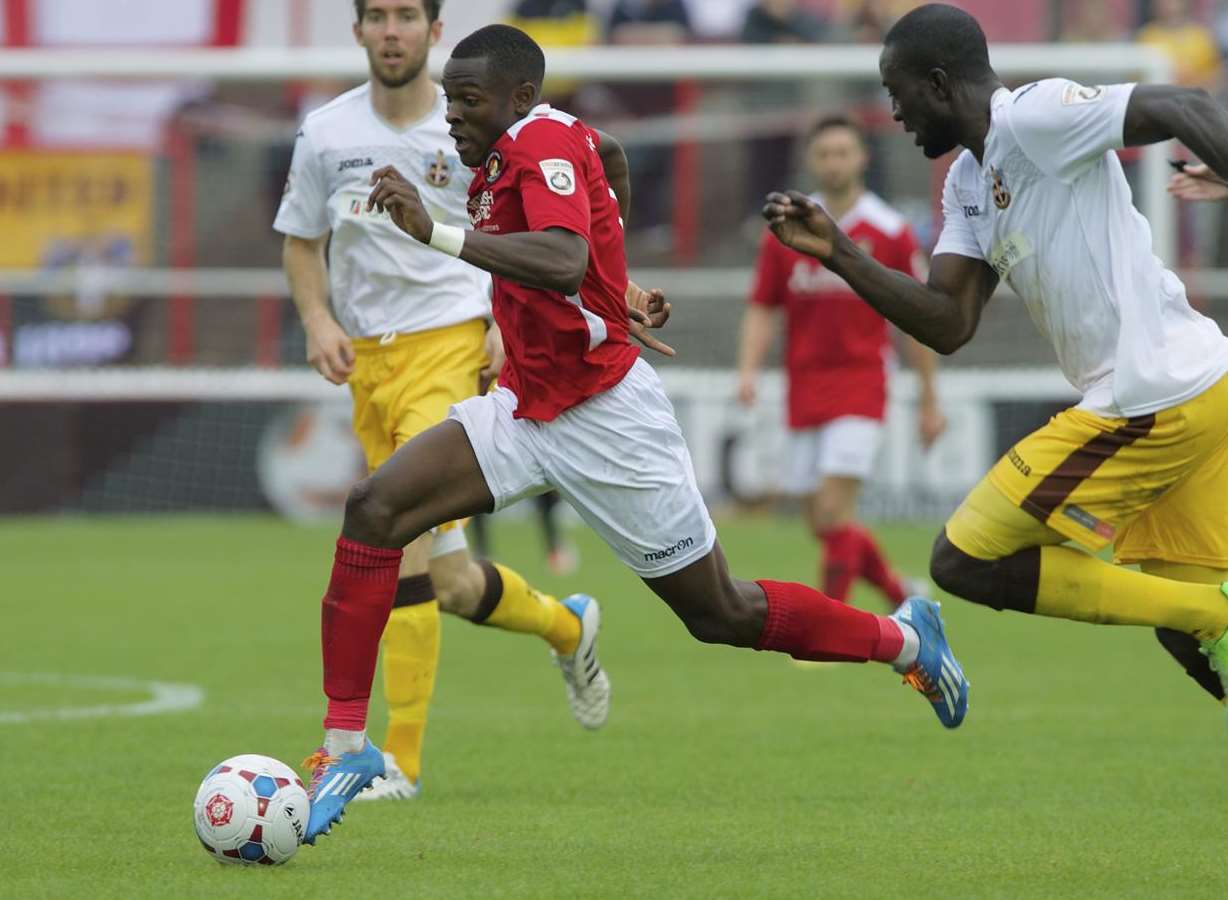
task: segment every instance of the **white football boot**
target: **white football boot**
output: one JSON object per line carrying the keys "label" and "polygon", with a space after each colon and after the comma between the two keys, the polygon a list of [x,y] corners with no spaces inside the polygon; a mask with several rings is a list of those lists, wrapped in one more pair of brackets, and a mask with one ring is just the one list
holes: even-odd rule
{"label": "white football boot", "polygon": [[611,690],[609,681],[596,656],[596,641],[600,625],[600,610],[597,601],[588,595],[575,594],[563,599],[562,604],[580,619],[581,635],[575,652],[569,656],[562,656],[552,649],[551,653],[562,674],[572,715],[581,726],[591,730],[601,728],[608,716]]}
{"label": "white football boot", "polygon": [[375,778],[371,786],[357,795],[354,800],[414,799],[420,792],[420,782],[411,782],[399,767],[391,753],[384,752],[385,776]]}

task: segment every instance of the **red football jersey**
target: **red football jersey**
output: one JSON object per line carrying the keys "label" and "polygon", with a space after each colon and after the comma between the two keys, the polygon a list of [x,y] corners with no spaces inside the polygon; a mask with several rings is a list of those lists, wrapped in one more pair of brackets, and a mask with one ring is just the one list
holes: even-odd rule
{"label": "red football jersey", "polygon": [[476,230],[491,234],[504,235],[560,227],[582,236],[589,244],[588,268],[578,294],[570,297],[556,291],[528,287],[494,275],[493,314],[502,331],[507,356],[499,381],[518,396],[517,417],[549,422],[569,408],[617,384],[634,363],[639,349],[630,341],[625,295],[628,282],[623,232],[616,198],[607,181],[597,149],[598,136],[578,119],[544,104],[511,127],[495,144],[470,186],[469,214]]}
{"label": "red football jersey", "polygon": [[[884,418],[887,393],[887,367],[892,354],[887,322],[853,292],[846,282],[815,259],[785,247],[768,231],[761,242],[750,302],[771,307],[784,306],[786,325],[786,360],[789,426],[793,428],[812,428],[844,415]],[[838,223],[843,231],[882,264],[921,278],[918,247],[905,218],[867,191]]]}

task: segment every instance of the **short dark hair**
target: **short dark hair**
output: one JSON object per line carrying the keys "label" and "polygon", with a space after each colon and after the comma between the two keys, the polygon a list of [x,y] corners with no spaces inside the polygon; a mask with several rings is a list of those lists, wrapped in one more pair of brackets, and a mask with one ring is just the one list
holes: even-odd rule
{"label": "short dark hair", "polygon": [[955,79],[977,81],[992,75],[985,34],[976,19],[967,12],[950,5],[935,3],[921,6],[904,15],[893,25],[884,38],[884,46],[894,48],[900,64],[910,72],[923,74],[934,68],[941,68]]}
{"label": "short dark hair", "polygon": [[[422,0],[423,7],[429,21],[434,22],[439,18],[444,0]],[[354,0],[355,13],[357,21],[361,22],[365,16],[366,8],[366,0]]]}
{"label": "short dark hair", "polygon": [[867,142],[865,131],[861,125],[848,115],[839,113],[824,116],[816,121],[811,127],[807,136],[807,144],[811,143],[824,133],[834,129],[845,129],[854,133],[864,146]]}
{"label": "short dark hair", "polygon": [[474,31],[459,42],[453,49],[451,55],[453,59],[488,58],[491,64],[491,70],[501,74],[504,79],[514,84],[531,83],[540,88],[544,80],[545,66],[545,56],[540,46],[525,32],[509,25],[493,24]]}

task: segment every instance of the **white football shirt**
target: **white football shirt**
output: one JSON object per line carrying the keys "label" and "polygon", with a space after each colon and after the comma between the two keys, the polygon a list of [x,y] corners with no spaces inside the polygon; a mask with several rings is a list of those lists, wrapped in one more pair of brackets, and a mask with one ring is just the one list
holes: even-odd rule
{"label": "white football shirt", "polygon": [[445,103],[441,89],[436,105],[426,117],[400,131],[391,127],[372,108],[369,83],[343,94],[307,116],[297,138],[286,189],[273,227],[280,233],[310,239],[330,233],[329,260],[332,307],[341,327],[352,337],[382,336],[394,332],[418,332],[489,316],[491,283],[487,273],[420,243],[397,228],[386,213],[366,212],[370,175],[377,167],[392,164],[417,188],[428,211],[437,222],[470,228],[466,199],[473,172],[461,163],[444,119]]}
{"label": "white football shirt", "polygon": [[1065,79],[1047,79],[1010,91],[1004,88],[994,94],[982,166],[967,149],[952,163],[943,192],[944,229],[933,254],[953,253],[987,261],[1025,303],[1035,324],[1052,342],[1065,378],[1084,395],[1080,407],[1106,417],[1143,415],[1180,404],[1204,391],[1228,372],[1228,342],[1215,323],[1190,307],[1181,281],[1153,254],[1150,225],[1131,203],[1131,192],[1115,150],[1123,147],[1125,113],[1134,84],[1085,87]]}

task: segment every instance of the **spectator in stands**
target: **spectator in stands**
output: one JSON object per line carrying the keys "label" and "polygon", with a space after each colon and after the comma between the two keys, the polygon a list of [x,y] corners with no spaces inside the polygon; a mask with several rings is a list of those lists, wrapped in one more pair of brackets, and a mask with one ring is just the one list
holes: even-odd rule
{"label": "spectator in stands", "polygon": [[600,36],[600,30],[596,17],[589,11],[587,0],[517,0],[508,22],[527,33],[543,46],[552,47],[567,47],[584,46],[596,43]]}
{"label": "spectator in stands", "polygon": [[[633,206],[629,227],[633,230],[649,230],[650,242],[664,249],[672,230],[667,219],[670,204],[674,148],[672,144],[630,142],[626,148],[631,171]],[[611,11],[607,32],[609,43],[621,45],[675,45],[689,42],[693,35],[690,15],[685,0],[617,0]],[[626,113],[647,117],[668,117],[676,111],[674,86],[670,83],[619,86],[618,96]]]}
{"label": "spectator in stands", "polygon": [[[818,42],[826,37],[826,22],[808,11],[801,9],[797,0],[758,0],[746,13],[740,36],[744,44],[790,44]],[[750,164],[747,180],[747,208],[754,208],[759,200],[772,190],[782,174],[792,172],[796,132],[796,127],[786,125],[781,133],[755,139],[750,142]],[[766,82],[755,86],[751,97],[756,110],[797,110],[801,103],[801,90],[796,81]]]}
{"label": "spectator in stands", "polygon": [[741,33],[742,43],[758,44],[814,43],[823,40],[826,35],[826,23],[816,15],[800,8],[798,0],[759,0],[747,11]]}
{"label": "spectator in stands", "polygon": [[900,13],[889,0],[857,0],[848,10],[845,19],[848,35],[854,42],[861,43],[879,44]]}
{"label": "spectator in stands", "polygon": [[1061,30],[1059,36],[1059,41],[1071,43],[1089,43],[1116,42],[1128,40],[1128,34],[1121,15],[1116,14],[1108,0],[1079,0],[1079,2],[1063,4]]}
{"label": "spectator in stands", "polygon": [[691,20],[685,0],[617,0],[611,12],[608,30],[609,41],[614,44],[643,44],[666,45],[688,42],[692,34]]}
{"label": "spectator in stands", "polygon": [[[543,47],[582,47],[597,43],[602,36],[598,18],[590,11],[587,0],[519,0],[514,4],[508,23],[524,31]],[[572,80],[547,77],[543,87],[543,100],[572,114],[587,118],[591,113],[588,95],[592,93],[587,87]]]}
{"label": "spectator in stands", "polygon": [[1170,58],[1174,71],[1174,81],[1180,85],[1213,89],[1218,86],[1222,65],[1220,53],[1211,29],[1195,20],[1190,14],[1188,0],[1155,0],[1153,5],[1154,15],[1138,32],[1137,39],[1140,43],[1156,47]]}

